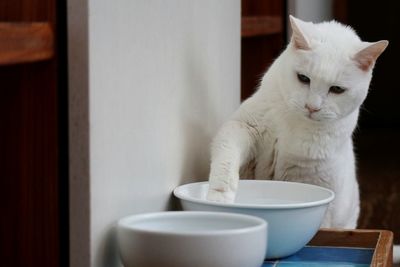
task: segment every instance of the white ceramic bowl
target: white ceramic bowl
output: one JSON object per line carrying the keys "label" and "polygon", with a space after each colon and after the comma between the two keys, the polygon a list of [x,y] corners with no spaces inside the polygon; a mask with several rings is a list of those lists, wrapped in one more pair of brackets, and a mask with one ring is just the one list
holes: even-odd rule
{"label": "white ceramic bowl", "polygon": [[174,267],[258,267],[263,263],[266,244],[267,223],[258,217],[230,213],[208,212],[181,212],[164,212],[135,215],[121,219],[118,223],[117,234],[121,257],[125,267],[159,267],[163,266]]}
{"label": "white ceramic bowl", "polygon": [[334,193],[330,190],[317,186],[306,184],[280,181],[258,180],[240,180],[237,195],[234,203],[227,204],[209,201],[205,198],[208,190],[208,182],[204,182],[188,184],[177,187],[174,191],[174,195],[181,200],[183,209],[194,211],[198,210],[211,211],[231,212],[257,216],[264,219],[268,222],[268,238],[266,256],[268,259],[285,257],[295,253],[308,243],[318,230],[321,224],[329,203],[334,199]]}

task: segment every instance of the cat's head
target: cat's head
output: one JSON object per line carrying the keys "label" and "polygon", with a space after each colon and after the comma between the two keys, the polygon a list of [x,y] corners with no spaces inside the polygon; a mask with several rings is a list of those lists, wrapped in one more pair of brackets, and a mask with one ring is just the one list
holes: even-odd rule
{"label": "cat's head", "polygon": [[306,118],[314,121],[327,122],[340,119],[349,115],[358,109],[366,97],[372,75],[372,70],[376,60],[388,45],[388,41],[380,41],[372,43],[361,41],[354,30],[337,22],[333,21],[316,24],[305,22],[290,16],[290,20],[293,32],[291,41],[286,51],[285,67],[283,79],[284,96],[291,112],[295,112]]}

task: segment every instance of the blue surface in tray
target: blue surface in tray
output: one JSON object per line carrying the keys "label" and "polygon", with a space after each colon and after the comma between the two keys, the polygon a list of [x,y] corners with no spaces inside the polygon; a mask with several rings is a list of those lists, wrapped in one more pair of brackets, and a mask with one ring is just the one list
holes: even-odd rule
{"label": "blue surface in tray", "polygon": [[280,260],[266,261],[261,267],[272,267],[297,266],[302,267],[311,266],[309,267],[326,266],[330,267],[337,266],[362,267],[370,266],[373,257],[374,249],[364,248],[352,248],[330,247],[306,246],[295,254],[286,258],[278,259]]}

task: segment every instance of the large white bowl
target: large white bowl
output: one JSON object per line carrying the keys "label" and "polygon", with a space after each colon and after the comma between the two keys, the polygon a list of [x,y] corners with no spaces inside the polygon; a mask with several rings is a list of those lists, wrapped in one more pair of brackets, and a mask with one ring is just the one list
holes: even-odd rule
{"label": "large white bowl", "polygon": [[180,186],[174,190],[174,195],[181,200],[181,203],[184,210],[197,211],[195,210],[230,212],[238,213],[256,216],[262,218],[268,222],[268,238],[266,256],[268,259],[285,257],[295,253],[308,243],[318,230],[324,217],[328,205],[334,198],[334,193],[330,190],[318,186],[300,183],[264,180],[240,180],[237,195],[234,203],[220,203],[207,200],[208,182],[193,183]]}
{"label": "large white bowl", "polygon": [[259,267],[263,263],[266,244],[267,223],[258,217],[229,213],[207,212],[164,212],[135,215],[121,219],[118,223],[117,230],[117,235],[120,253],[125,267],[159,267],[163,266],[174,267]]}

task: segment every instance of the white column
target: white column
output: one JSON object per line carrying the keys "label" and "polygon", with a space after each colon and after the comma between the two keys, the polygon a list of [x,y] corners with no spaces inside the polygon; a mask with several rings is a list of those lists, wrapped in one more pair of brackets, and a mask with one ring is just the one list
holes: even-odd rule
{"label": "white column", "polygon": [[70,181],[71,267],[90,266],[118,266],[114,233],[115,222],[121,217],[137,213],[166,210],[171,206],[171,192],[178,184],[207,179],[209,167],[209,144],[218,127],[240,104],[240,0],[173,0],[169,1],[159,0],[69,0],[68,5],[70,113]]}

